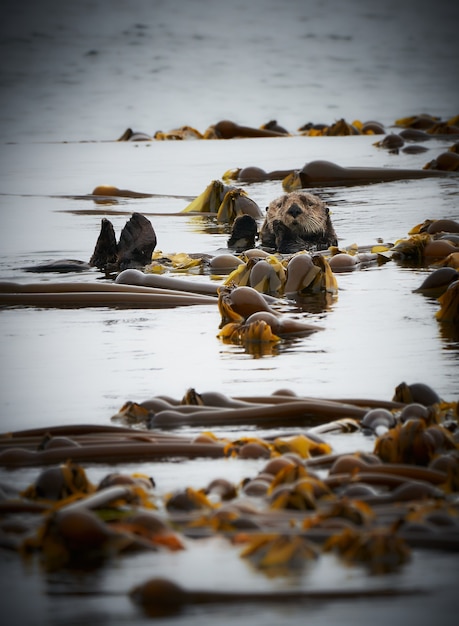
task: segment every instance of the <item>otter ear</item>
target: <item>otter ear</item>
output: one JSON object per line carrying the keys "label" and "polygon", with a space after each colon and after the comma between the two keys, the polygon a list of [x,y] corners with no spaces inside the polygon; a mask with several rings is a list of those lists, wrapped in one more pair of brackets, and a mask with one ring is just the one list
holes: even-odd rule
{"label": "otter ear", "polygon": [[265,212],[268,212],[269,208],[269,206],[266,206],[265,208]]}

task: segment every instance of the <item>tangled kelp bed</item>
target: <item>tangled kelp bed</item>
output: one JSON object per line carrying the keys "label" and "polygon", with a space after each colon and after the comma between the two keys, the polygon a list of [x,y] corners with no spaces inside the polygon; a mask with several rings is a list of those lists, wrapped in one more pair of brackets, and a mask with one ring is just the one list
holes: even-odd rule
{"label": "tangled kelp bed", "polygon": [[[16,400],[9,410],[24,415],[2,437],[2,553],[8,558],[4,571],[21,579],[32,571],[46,601],[67,617],[76,605],[80,622],[88,605],[113,617],[122,607],[123,619],[138,622],[146,616],[182,609],[182,618],[211,619],[248,602],[257,616],[274,608],[280,616],[324,601],[341,612],[344,600],[364,602],[369,615],[378,601],[386,607],[406,607],[410,612],[424,603],[441,602],[441,586],[453,579],[457,549],[457,410],[453,382],[440,379],[446,397],[403,384],[391,401],[347,396],[342,381],[349,372],[319,371],[326,350],[334,361],[342,344],[330,345],[333,322],[346,300],[353,306],[346,327],[358,343],[356,306],[374,315],[371,336],[364,351],[357,345],[346,356],[345,367],[354,372],[350,393],[369,391],[375,362],[384,363],[386,382],[403,368],[412,379],[413,345],[408,345],[405,363],[389,352],[393,349],[375,331],[386,315],[386,307],[397,307],[394,291],[412,304],[399,313],[441,332],[446,346],[456,332],[454,284],[457,281],[455,230],[450,223],[458,218],[442,195],[440,209],[419,196],[415,216],[403,230],[397,220],[391,232],[396,236],[365,245],[385,230],[372,223],[363,236],[359,230],[365,205],[374,217],[381,208],[388,211],[391,187],[396,198],[408,185],[380,185],[383,189],[317,190],[330,200],[337,231],[343,230],[349,243],[327,250],[284,255],[256,247],[242,252],[224,248],[234,218],[229,209],[247,204],[245,197],[264,201],[279,193],[278,182],[243,183],[246,195],[216,196],[212,210],[177,211],[181,203],[194,201],[188,194],[169,205],[175,212],[165,217],[154,210],[161,205],[159,198],[92,196],[79,213],[71,204],[89,199],[52,199],[75,220],[91,219],[90,245],[93,246],[101,214],[114,215],[117,232],[134,210],[151,216],[161,249],[169,230],[186,222],[205,233],[196,247],[194,232],[181,239],[179,250],[205,250],[203,254],[155,250],[147,266],[113,276],[87,268],[70,277],[49,266],[36,282],[18,272],[3,283],[5,318],[26,316],[28,325],[39,317],[61,341],[62,319],[72,334],[79,319],[96,325],[97,335],[105,335],[111,353],[100,361],[94,378],[98,396],[107,395],[107,380],[116,389],[108,402],[119,401],[119,408],[68,413],[55,400],[44,406],[34,401],[32,412]],[[222,356],[232,363],[226,388],[232,395],[201,392]],[[93,372],[86,347],[80,359],[73,341],[67,357],[78,360],[84,373],[81,378],[73,374],[72,386],[87,394],[89,371]],[[386,286],[379,316],[359,289],[371,281]],[[413,183],[424,190],[455,190],[455,176],[433,177],[428,184]],[[192,379],[196,389],[182,398],[171,393],[173,379],[176,386]],[[173,338],[166,349],[175,359],[166,361],[159,343],[167,328]],[[67,364],[61,378],[48,378],[47,384],[64,387],[72,372]],[[414,353],[426,356],[423,376],[431,358],[420,338]],[[129,391],[133,378],[146,380],[141,393]],[[153,357],[138,371],[129,368],[149,353]],[[212,177],[202,172],[196,197]],[[258,385],[258,362],[270,389]],[[24,376],[24,403],[34,376]],[[234,162],[234,156],[218,164],[218,173]],[[114,149],[136,153],[132,145],[119,145]],[[429,378],[438,382],[440,375],[429,366]],[[193,361],[184,376],[181,359]],[[130,350],[116,350],[125,336]],[[132,344],[131,324],[141,342]],[[412,315],[418,304],[427,317]],[[361,357],[369,374],[362,380]],[[188,334],[204,339],[189,344]],[[139,183],[140,190],[150,186],[150,179]],[[163,384],[161,369],[167,370],[167,385]],[[197,608],[215,602],[219,608]]]}
{"label": "tangled kelp bed", "polygon": [[[35,468],[32,482],[18,493],[12,484],[3,484],[1,545],[26,561],[38,559],[45,571],[103,567],[132,553],[151,553],[152,569],[158,553],[185,551],[190,543],[217,535],[251,567],[270,578],[281,578],[313,566],[330,551],[350,567],[361,566],[375,576],[399,571],[410,560],[412,549],[459,550],[458,493],[459,487],[458,402],[442,400],[427,384],[399,384],[392,400],[303,398],[282,389],[270,396],[231,398],[218,393],[189,389],[181,399],[157,396],[141,403],[127,402],[112,419],[123,426],[65,426],[6,433],[0,439],[0,465],[6,468]],[[156,576],[125,592],[150,615],[157,616],[179,612],[189,603],[267,602],[268,592],[213,592],[186,590],[175,582]],[[135,470],[135,464],[169,463],[192,458],[223,459],[241,464],[243,478],[236,482],[210,471],[207,483],[197,488],[186,485],[165,494],[152,476]],[[333,600],[417,593],[418,589],[370,588],[362,590],[279,591],[269,601]],[[359,431],[372,441],[373,450],[335,453],[331,444],[334,433],[350,434]],[[231,436],[231,429],[223,434],[225,428],[241,424],[255,428],[248,436]],[[111,470],[96,482],[90,477],[93,464],[111,465]],[[243,474],[246,460],[257,461],[259,470],[251,475]],[[132,471],[118,471],[115,466],[133,462]],[[15,522],[22,515],[22,525]]]}
{"label": "tangled kelp bed", "polygon": [[[381,122],[356,120],[349,122],[343,118],[327,123],[309,122],[302,125],[293,134],[275,120],[271,120],[257,128],[239,124],[229,120],[223,120],[211,125],[203,132],[191,126],[187,125],[167,131],[157,131],[152,135],[127,128],[117,140],[138,142],[155,140],[160,141],[170,140],[223,139],[265,137],[269,138],[290,136],[296,134],[315,137],[322,136],[380,135],[386,132],[385,126]],[[446,120],[430,114],[412,115],[395,120],[394,126],[407,131],[400,136],[412,141],[416,140],[427,139],[431,136],[459,135],[459,116],[454,116]],[[397,147],[403,145],[402,141]]]}

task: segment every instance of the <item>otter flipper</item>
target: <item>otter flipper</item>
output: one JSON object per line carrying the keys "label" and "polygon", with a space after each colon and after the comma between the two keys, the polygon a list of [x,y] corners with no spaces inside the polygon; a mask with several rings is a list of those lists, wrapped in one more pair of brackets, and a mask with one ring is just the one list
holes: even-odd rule
{"label": "otter flipper", "polygon": [[142,215],[135,212],[122,230],[118,244],[117,253],[119,268],[121,270],[133,267],[143,266],[151,262],[151,257],[157,242],[156,234],[150,221]]}
{"label": "otter flipper", "polygon": [[107,219],[103,217],[101,224],[101,230],[93,253],[88,264],[104,271],[110,271],[111,268],[117,265],[117,246],[114,228],[111,222]]}

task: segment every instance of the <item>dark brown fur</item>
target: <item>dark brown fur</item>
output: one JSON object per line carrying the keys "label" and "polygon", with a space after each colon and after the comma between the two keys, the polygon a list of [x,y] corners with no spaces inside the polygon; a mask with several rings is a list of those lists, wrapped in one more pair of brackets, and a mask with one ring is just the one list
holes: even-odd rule
{"label": "dark brown fur", "polygon": [[329,210],[320,198],[307,192],[292,192],[273,200],[267,208],[266,217],[261,229],[261,242],[264,247],[272,248],[281,253],[294,253],[304,249],[311,250],[327,249],[330,245],[337,245],[337,237],[329,215]]}
{"label": "dark brown fur", "polygon": [[142,267],[151,262],[152,254],[156,245],[156,234],[149,220],[139,213],[133,213],[132,217],[127,222],[122,230],[118,244],[116,242],[115,233],[112,223],[104,217],[102,220],[101,231],[92,256],[89,262],[90,266],[97,267],[106,272],[121,271],[128,268]]}

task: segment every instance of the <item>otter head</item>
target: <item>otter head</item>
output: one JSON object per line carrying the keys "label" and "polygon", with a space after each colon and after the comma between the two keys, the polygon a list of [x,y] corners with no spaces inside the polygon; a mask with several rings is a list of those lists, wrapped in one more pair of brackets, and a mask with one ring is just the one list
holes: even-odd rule
{"label": "otter head", "polygon": [[286,226],[301,236],[312,234],[325,234],[327,227],[327,220],[329,212],[324,202],[318,197],[312,194],[304,192],[302,193],[294,192],[280,197],[275,203],[274,210]]}

